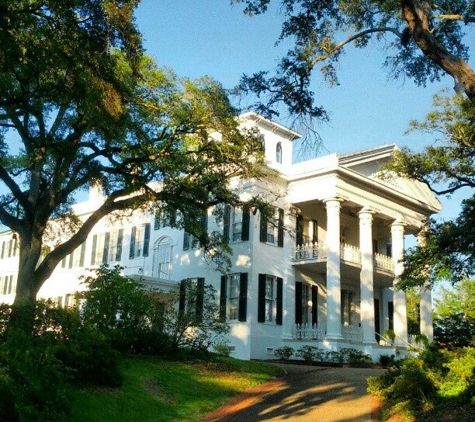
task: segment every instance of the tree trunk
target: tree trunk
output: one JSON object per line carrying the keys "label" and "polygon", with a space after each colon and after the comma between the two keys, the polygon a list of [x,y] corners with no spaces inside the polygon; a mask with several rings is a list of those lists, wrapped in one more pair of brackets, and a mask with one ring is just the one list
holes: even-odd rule
{"label": "tree trunk", "polygon": [[402,0],[402,7],[403,16],[407,23],[415,42],[425,56],[454,78],[456,92],[465,92],[470,101],[475,105],[475,73],[466,61],[452,54],[433,36],[430,25],[431,10],[431,6],[427,1],[415,0]]}

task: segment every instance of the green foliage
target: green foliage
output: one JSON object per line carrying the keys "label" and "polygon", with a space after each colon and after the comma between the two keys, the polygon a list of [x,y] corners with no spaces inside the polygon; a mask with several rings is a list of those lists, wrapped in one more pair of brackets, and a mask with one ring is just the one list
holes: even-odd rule
{"label": "green foliage", "polygon": [[289,360],[290,358],[294,353],[295,352],[293,348],[289,346],[283,346],[274,350],[274,355],[278,358],[282,360]]}
{"label": "green foliage", "polygon": [[[277,115],[284,106],[291,115],[304,115],[325,120],[329,118],[323,107],[314,104],[317,96],[310,87],[315,86],[313,75],[320,72],[322,78],[330,85],[338,85],[337,69],[346,49],[351,47],[364,48],[375,42],[382,42],[388,54],[384,63],[393,78],[408,77],[421,86],[439,79],[444,71],[457,78],[473,101],[473,73],[463,61],[468,55],[468,47],[462,39],[467,27],[475,22],[471,2],[457,1],[446,2],[442,5],[423,2],[385,0],[381,1],[353,0],[346,1],[292,0],[232,0],[236,3],[245,3],[245,13],[251,15],[265,13],[271,4],[279,8],[284,20],[278,42],[288,40],[291,44],[289,51],[281,58],[274,72],[261,71],[243,77],[237,91],[254,95],[256,100],[255,110],[268,116]],[[440,57],[452,57],[444,62]]]}
{"label": "green foliage", "polygon": [[426,407],[442,407],[446,408],[452,406],[470,404],[475,392],[475,349],[470,347],[451,350],[443,350],[432,347],[427,349],[418,356],[395,362],[383,375],[368,379],[368,391],[383,398],[385,408],[395,408],[402,409],[410,415],[414,415]]}
{"label": "green foliage", "polygon": [[298,349],[295,355],[302,358],[306,361],[310,362],[318,360],[321,355],[321,352],[317,347],[308,345],[304,345]]}

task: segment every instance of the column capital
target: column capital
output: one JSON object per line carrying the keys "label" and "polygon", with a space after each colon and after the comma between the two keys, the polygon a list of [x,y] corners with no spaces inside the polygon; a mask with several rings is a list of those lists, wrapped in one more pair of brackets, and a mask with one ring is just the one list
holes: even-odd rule
{"label": "column capital", "polygon": [[324,204],[331,203],[337,202],[342,203],[344,200],[345,199],[340,196],[333,196],[335,197],[330,197],[323,199]]}
{"label": "column capital", "polygon": [[400,227],[404,228],[406,225],[406,224],[401,217],[399,217],[390,225],[393,227]]}
{"label": "column capital", "polygon": [[363,215],[370,214],[372,215],[376,213],[377,211],[376,209],[370,206],[364,206],[358,213],[359,216]]}

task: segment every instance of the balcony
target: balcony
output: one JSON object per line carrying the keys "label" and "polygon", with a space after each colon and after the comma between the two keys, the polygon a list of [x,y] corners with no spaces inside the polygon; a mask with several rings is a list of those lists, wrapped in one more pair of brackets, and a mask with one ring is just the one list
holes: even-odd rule
{"label": "balcony", "polygon": [[[328,254],[328,250],[326,244],[322,241],[314,243],[307,243],[293,247],[292,252],[291,261],[294,263],[301,263],[324,262],[326,261]],[[341,261],[351,264],[361,266],[361,253],[358,247],[353,245],[342,243],[340,246],[340,257]],[[392,257],[378,253],[373,254],[374,270],[392,273],[394,272],[394,262]]]}
{"label": "balcony", "polygon": [[[292,328],[292,338],[295,340],[320,340],[324,339],[325,335],[325,329],[324,325],[320,324],[295,324]],[[349,325],[342,325],[342,335],[343,339],[349,342],[360,343],[362,342],[362,331],[361,327],[357,326]]]}

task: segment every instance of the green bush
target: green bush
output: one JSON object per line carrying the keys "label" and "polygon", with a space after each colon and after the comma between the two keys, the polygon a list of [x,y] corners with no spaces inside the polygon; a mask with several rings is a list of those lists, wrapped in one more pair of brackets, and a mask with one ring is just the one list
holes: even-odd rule
{"label": "green bush", "polygon": [[277,357],[282,360],[289,360],[292,355],[294,354],[294,350],[292,347],[288,346],[285,346],[275,349],[274,354]]}
{"label": "green bush", "polygon": [[308,362],[312,362],[320,359],[322,355],[322,353],[317,347],[309,345],[304,345],[297,350],[296,355],[297,357],[301,357],[302,358],[306,361]]}
{"label": "green bush", "polygon": [[344,348],[340,350],[340,354],[343,355],[341,359],[342,363],[347,363],[351,365],[368,366],[372,365],[372,361],[371,356],[359,350],[351,348]]}

